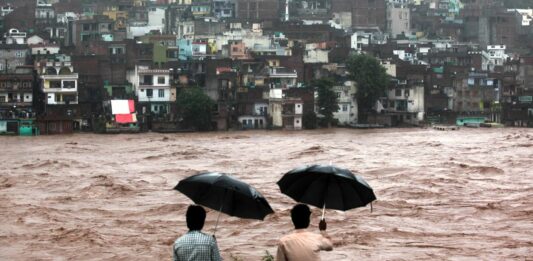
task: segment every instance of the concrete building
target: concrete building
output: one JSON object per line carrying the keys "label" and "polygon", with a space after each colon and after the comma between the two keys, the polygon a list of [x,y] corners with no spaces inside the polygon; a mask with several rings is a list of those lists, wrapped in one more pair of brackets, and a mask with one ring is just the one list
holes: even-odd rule
{"label": "concrete building", "polygon": [[347,11],[351,12],[352,20],[352,28],[371,27],[377,27],[384,31],[386,27],[386,0],[331,0],[331,13],[347,12]]}
{"label": "concrete building", "polygon": [[10,119],[31,118],[35,118],[35,112],[32,107],[33,103],[34,87],[35,78],[31,68],[24,68],[26,69],[19,68],[19,69],[9,74],[0,74],[0,119]]}
{"label": "concrete building", "polygon": [[5,43],[8,44],[25,44],[26,42],[27,35],[26,32],[21,32],[17,29],[13,28],[8,31],[8,32],[4,34]]}
{"label": "concrete building", "polygon": [[393,39],[400,35],[411,35],[410,18],[410,10],[408,6],[399,4],[393,5],[395,4],[390,4],[387,8],[387,31]]}
{"label": "concrete building", "polygon": [[221,19],[228,18],[233,18],[235,15],[235,0],[213,0],[213,15],[217,18]]}
{"label": "concrete building", "polygon": [[305,53],[303,57],[304,64],[305,63],[328,63],[329,61],[329,49],[326,45],[325,43],[310,43],[305,45]]}
{"label": "concrete building", "polygon": [[280,20],[279,5],[280,4],[279,0],[236,0],[235,3],[236,14],[235,17],[243,22],[250,21]]}
{"label": "concrete building", "polygon": [[505,65],[504,64],[510,56],[506,54],[506,46],[504,45],[488,45],[486,49],[488,50],[486,52],[482,52],[482,57],[484,58],[482,62],[482,70],[489,71],[494,71],[495,67],[500,66],[500,67]]}
{"label": "concrete building", "polygon": [[49,59],[37,62],[36,67],[38,70],[39,77],[41,80],[41,90],[45,96],[45,105],[63,105],[78,104],[78,73],[75,73],[69,56],[63,55],[56,55],[56,59]]}
{"label": "concrete building", "polygon": [[66,41],[66,45],[85,46],[88,42],[95,41],[101,41],[108,36],[113,36],[114,21],[108,17],[103,15],[97,15],[92,18],[74,21],[72,23],[72,27],[68,31],[68,37]]}
{"label": "concrete building", "polygon": [[146,66],[136,66],[134,71],[129,73],[128,81],[132,83],[140,104],[142,113],[145,114],[147,113],[155,115],[164,115],[170,113],[170,103],[176,101],[176,93],[175,88],[172,88],[170,80],[171,72],[169,69],[150,69]]}
{"label": "concrete building", "polygon": [[0,72],[7,73],[14,73],[17,67],[26,65],[30,64],[31,60],[30,48],[25,44],[0,44]]}
{"label": "concrete building", "polygon": [[358,113],[358,109],[356,97],[356,86],[355,82],[349,81],[344,82],[344,84],[335,86],[334,85],[333,90],[337,95],[339,110],[333,113],[333,117],[337,120],[340,125],[353,125],[357,124]]}

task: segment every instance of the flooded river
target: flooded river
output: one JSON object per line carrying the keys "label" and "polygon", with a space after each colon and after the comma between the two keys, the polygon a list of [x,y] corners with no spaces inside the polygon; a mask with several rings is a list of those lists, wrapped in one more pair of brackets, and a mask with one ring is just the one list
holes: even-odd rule
{"label": "flooded river", "polygon": [[[186,230],[184,213],[191,200],[172,189],[181,179],[200,171],[219,171],[231,173],[257,188],[269,201],[275,212],[263,221],[245,220],[222,215],[217,234],[218,244],[225,259],[259,260],[267,251],[275,255],[277,239],[292,229],[289,212],[295,202],[279,192],[276,182],[284,172],[300,165],[314,163],[333,163],[361,174],[373,188],[377,197],[372,213],[368,207],[343,212],[327,210],[328,232],[334,238],[335,250],[321,254],[324,260],[524,260],[532,257],[533,249],[533,129],[464,129],[446,132],[427,129],[354,130],[333,129],[329,130],[294,132],[225,132],[198,134],[164,134],[108,135],[79,134],[70,136],[0,137],[0,260],[68,260],[72,259],[115,260],[170,260],[172,242]],[[216,212],[209,210],[205,230],[210,231],[214,226]],[[320,210],[313,207],[312,226],[316,231]]]}

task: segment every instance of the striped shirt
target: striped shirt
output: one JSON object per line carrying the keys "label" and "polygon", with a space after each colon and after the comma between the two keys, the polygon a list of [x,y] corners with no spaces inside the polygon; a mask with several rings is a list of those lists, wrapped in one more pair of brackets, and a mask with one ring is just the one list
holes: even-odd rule
{"label": "striped shirt", "polygon": [[203,233],[198,230],[190,231],[176,240],[173,246],[173,251],[174,261],[217,261],[222,260],[218,248],[217,244],[214,237],[210,235]]}

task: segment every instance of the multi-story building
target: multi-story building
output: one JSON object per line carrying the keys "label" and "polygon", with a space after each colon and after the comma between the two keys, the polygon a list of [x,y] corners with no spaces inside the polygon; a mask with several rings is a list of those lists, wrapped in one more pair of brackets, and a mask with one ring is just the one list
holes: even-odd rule
{"label": "multi-story building", "polygon": [[395,38],[399,35],[410,35],[411,28],[410,27],[410,10],[408,6],[399,4],[389,4],[387,10],[387,30],[391,37]]}
{"label": "multi-story building", "polygon": [[235,15],[235,1],[233,0],[213,0],[213,15],[218,18],[220,19],[229,18],[233,18]]}
{"label": "multi-story building", "polygon": [[243,22],[250,21],[278,20],[279,20],[280,16],[279,9],[280,0],[236,0],[236,8],[235,17]]}
{"label": "multi-story building", "polygon": [[75,73],[71,62],[70,56],[62,55],[56,55],[55,59],[40,61],[36,64],[41,82],[41,91],[44,92],[45,98],[45,104],[48,106],[78,104],[78,73]]}
{"label": "multi-story building", "polygon": [[424,120],[425,114],[425,84],[424,80],[426,76],[426,67],[422,65],[412,65],[401,61],[397,61],[396,66],[387,66],[387,72],[392,78],[391,84],[387,90],[386,95],[380,101],[383,108],[377,109],[382,111],[384,123],[390,126],[395,126],[403,124],[410,124],[417,125],[420,121]]}
{"label": "multi-story building", "polygon": [[504,45],[490,45],[488,46],[487,47],[487,52],[482,52],[483,59],[482,64],[482,70],[490,71],[494,71],[495,67],[498,66],[502,67],[507,60],[509,56],[506,53],[506,46]]}
{"label": "multi-story building", "polygon": [[206,17],[211,16],[212,6],[211,1],[205,0],[193,0],[190,6],[191,13],[192,13],[194,17]]}
{"label": "multi-story building", "polygon": [[23,38],[18,38],[13,35],[19,35],[23,34],[14,29],[11,29],[7,37],[8,44],[0,44],[0,72],[7,73],[11,73],[15,71],[18,66],[22,66],[31,64],[31,55],[29,46],[25,42],[25,32]]}
{"label": "multi-story building", "polygon": [[92,17],[92,18],[74,21],[72,27],[68,31],[69,36],[68,37],[67,45],[84,46],[82,45],[86,44],[91,41],[100,41],[106,38],[113,38],[114,21],[107,16],[103,15],[96,15]]}
{"label": "multi-story building", "polygon": [[151,69],[147,66],[136,66],[134,71],[130,73],[129,80],[133,85],[141,108],[140,112],[144,114],[149,114],[155,116],[163,116],[169,114],[171,105],[170,103],[176,101],[176,89],[171,87],[170,77],[172,72],[168,69]]}
{"label": "multi-story building", "polygon": [[483,116],[490,118],[494,118],[492,115],[494,112],[495,105],[499,103],[500,98],[501,82],[484,72],[470,72],[463,75],[458,75],[455,81],[454,110],[460,114]]}
{"label": "multi-story building", "polygon": [[350,12],[352,20],[352,27],[356,28],[375,27],[379,27],[383,32],[386,26],[386,4],[385,0],[331,0],[331,12],[335,13],[344,12]]}
{"label": "multi-story building", "polygon": [[291,69],[283,67],[271,66],[273,67],[268,68],[267,77],[266,81],[268,85],[271,89],[285,89],[290,88],[297,87],[297,78],[298,78],[296,70]]}
{"label": "multi-story building", "polygon": [[43,99],[44,109],[38,113],[37,118],[39,129],[41,134],[58,134],[71,133],[76,130],[79,130],[82,123],[82,119],[78,97],[78,73],[75,73],[72,65],[70,56],[58,54],[35,62],[35,67],[40,79],[40,95],[44,95]]}
{"label": "multi-story building", "polygon": [[357,124],[358,112],[356,96],[356,83],[351,81],[347,81],[343,83],[345,84],[334,86],[332,90],[336,92],[339,107],[338,111],[333,113],[333,117],[338,120],[338,123],[342,125],[353,125]]}
{"label": "multi-story building", "polygon": [[31,68],[19,68],[12,73],[6,74],[0,74],[0,119],[34,118],[35,114],[33,107],[34,84],[35,80],[33,72]]}

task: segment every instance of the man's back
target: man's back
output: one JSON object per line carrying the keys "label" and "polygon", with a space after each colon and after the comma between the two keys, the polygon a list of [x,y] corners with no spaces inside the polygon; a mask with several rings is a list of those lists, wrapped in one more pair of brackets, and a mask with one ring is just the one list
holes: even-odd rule
{"label": "man's back", "polygon": [[221,259],[217,245],[215,239],[210,235],[205,234],[197,230],[193,230],[195,231],[190,231],[176,240],[173,247],[174,253],[174,261],[217,261]]}
{"label": "man's back", "polygon": [[320,260],[320,250],[324,250],[328,251],[332,250],[332,244],[330,240],[319,234],[309,232],[303,229],[299,229],[294,232],[281,238],[279,242],[277,256],[277,261],[284,261],[288,260],[293,261],[313,261]]}

